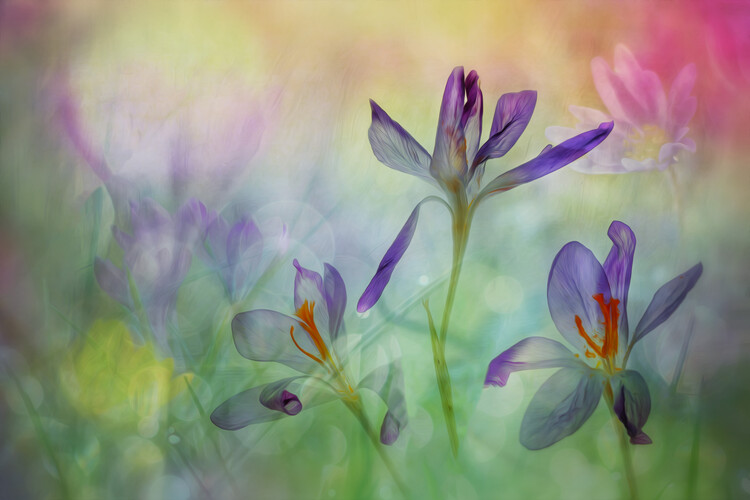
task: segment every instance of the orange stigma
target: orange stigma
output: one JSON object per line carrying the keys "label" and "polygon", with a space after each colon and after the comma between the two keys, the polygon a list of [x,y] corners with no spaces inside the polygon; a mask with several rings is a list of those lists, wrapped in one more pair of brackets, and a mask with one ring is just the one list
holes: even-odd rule
{"label": "orange stigma", "polygon": [[315,303],[309,304],[306,299],[301,307],[297,310],[296,315],[301,321],[300,323],[303,329],[307,332],[321,357],[319,358],[311,354],[300,347],[294,338],[292,326],[290,333],[293,341],[299,350],[312,359],[321,364],[325,361],[330,358],[330,354],[318,330],[314,320],[314,309]]}
{"label": "orange stigma", "polygon": [[575,321],[579,334],[585,341],[588,347],[590,347],[593,353],[586,348],[585,356],[592,359],[596,354],[601,358],[611,358],[617,354],[619,341],[618,337],[619,311],[618,307],[620,300],[611,298],[609,302],[606,302],[602,293],[591,296],[598,304],[604,318],[602,324],[604,327],[604,338],[601,346],[595,341],[601,338],[599,334],[594,334],[594,340],[590,337],[583,327],[581,318],[576,314]]}

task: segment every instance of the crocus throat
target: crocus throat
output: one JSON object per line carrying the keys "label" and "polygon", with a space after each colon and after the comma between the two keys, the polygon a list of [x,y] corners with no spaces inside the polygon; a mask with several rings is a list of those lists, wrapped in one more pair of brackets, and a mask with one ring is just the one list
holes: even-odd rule
{"label": "crocus throat", "polygon": [[581,318],[576,314],[575,321],[579,334],[585,341],[587,345],[585,353],[587,358],[594,358],[597,356],[604,359],[612,359],[617,354],[619,341],[618,336],[619,312],[618,306],[620,301],[612,297],[609,301],[605,300],[602,293],[591,296],[598,304],[602,313],[604,320],[602,324],[604,328],[604,334],[603,338],[599,333],[594,333],[593,337],[588,334],[583,327]]}
{"label": "crocus throat", "polygon": [[314,309],[315,303],[309,304],[306,299],[301,307],[297,310],[296,315],[300,320],[300,324],[307,333],[318,351],[319,357],[307,351],[300,346],[295,339],[294,334],[294,326],[290,327],[290,335],[296,347],[304,354],[323,366],[325,360],[330,359],[330,354],[318,330],[314,320]]}

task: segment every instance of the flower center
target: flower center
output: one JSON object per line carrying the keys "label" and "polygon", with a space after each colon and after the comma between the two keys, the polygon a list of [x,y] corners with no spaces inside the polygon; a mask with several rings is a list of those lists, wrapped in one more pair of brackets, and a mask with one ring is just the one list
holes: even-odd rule
{"label": "flower center", "polygon": [[315,303],[310,304],[306,299],[301,307],[297,310],[296,315],[300,320],[301,326],[308,334],[318,352],[319,357],[307,351],[298,344],[294,336],[294,326],[290,327],[290,336],[296,347],[304,354],[323,366],[326,360],[330,359],[330,354],[319,332],[314,320],[314,309]]}
{"label": "flower center", "polygon": [[656,125],[649,124],[644,126],[640,130],[635,129],[628,135],[624,142],[625,150],[625,156],[637,161],[643,161],[649,159],[657,159],[658,161],[661,146],[669,142],[666,132],[660,127]]}
{"label": "flower center", "polygon": [[618,348],[619,300],[612,297],[609,301],[605,300],[602,293],[591,296],[598,303],[604,319],[601,323],[604,328],[604,335],[602,336],[600,331],[594,332],[592,337],[587,333],[583,327],[581,318],[576,314],[575,321],[580,336],[585,340],[586,344],[585,356],[588,358],[595,358],[598,354],[599,358],[612,360],[617,353]]}

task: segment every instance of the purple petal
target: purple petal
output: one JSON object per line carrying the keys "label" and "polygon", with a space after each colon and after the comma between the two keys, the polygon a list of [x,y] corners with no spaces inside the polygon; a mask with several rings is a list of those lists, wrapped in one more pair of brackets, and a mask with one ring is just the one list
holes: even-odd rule
{"label": "purple petal", "polygon": [[292,382],[301,377],[293,377],[291,378],[283,379],[269,384],[265,387],[259,396],[259,400],[262,405],[270,409],[282,412],[288,415],[293,416],[299,413],[304,408],[296,394],[287,390]]}
{"label": "purple petal", "polygon": [[636,238],[630,227],[619,221],[613,221],[608,230],[608,236],[613,241],[613,246],[606,259],[603,266],[610,285],[612,296],[620,301],[619,310],[619,343],[618,352],[622,352],[626,349],[629,332],[627,313],[628,292],[630,284],[634,253],[636,245]]}
{"label": "purple petal", "polygon": [[678,131],[687,125],[697,109],[697,101],[695,97],[690,96],[694,86],[697,75],[696,66],[691,63],[683,68],[673,82],[669,92],[668,101],[668,132],[675,138]]}
{"label": "purple petal", "polygon": [[530,337],[522,340],[496,357],[490,362],[484,383],[485,387],[494,386],[505,386],[511,373],[517,371],[561,367],[574,367],[581,363],[570,350],[560,343],[554,340],[541,337]]}
{"label": "purple petal", "polygon": [[502,157],[512,148],[525,130],[531,118],[536,105],[537,97],[536,91],[527,90],[521,92],[505,94],[498,100],[488,141],[481,147],[472,164],[472,169],[489,159]]}
{"label": "purple petal", "polygon": [[325,341],[330,340],[330,323],[327,300],[324,290],[323,280],[319,273],[312,271],[301,266],[295,258],[293,264],[297,270],[295,277],[294,288],[294,300],[295,310],[299,310],[306,300],[309,306],[313,307],[313,313],[315,321]]}
{"label": "purple petal", "polygon": [[323,282],[324,288],[324,292],[329,318],[330,334],[332,339],[336,340],[342,327],[343,318],[346,306],[347,298],[345,284],[337,269],[329,264],[325,264],[324,278]]}
{"label": "purple petal", "polygon": [[152,199],[147,198],[139,202],[131,201],[131,222],[134,239],[139,240],[150,233],[161,231],[167,231],[172,222],[171,216],[162,206]]}
{"label": "purple petal", "polygon": [[484,188],[479,196],[484,196],[506,191],[549,174],[559,169],[581,157],[598,145],[608,136],[614,126],[614,122],[601,123],[598,128],[580,134],[548,150],[531,160],[497,177]]}
{"label": "purple petal", "polygon": [[203,203],[196,199],[190,199],[177,210],[175,222],[178,240],[182,242],[191,245],[202,242],[211,221],[209,211]]}
{"label": "purple petal", "polygon": [[461,122],[463,115],[465,90],[464,83],[464,72],[463,67],[456,67],[451,74],[446,84],[441,107],[436,137],[435,147],[430,166],[430,174],[443,186],[450,191],[456,189],[463,184],[468,168],[466,156],[467,143]]}
{"label": "purple petal", "polygon": [[[262,236],[257,226],[253,221],[243,217],[241,220],[232,226],[227,237],[227,259],[229,266],[235,266],[250,258],[250,262],[245,262],[245,264],[252,266],[257,263],[260,259],[262,251]],[[252,250],[250,255],[248,255],[248,250]]]}
{"label": "purple petal", "polygon": [[420,207],[424,200],[413,209],[413,210],[406,222],[385,254],[379,265],[377,270],[358,302],[357,311],[361,313],[366,311],[376,304],[389,281],[395,267],[402,258],[412,239],[417,225]]}
{"label": "purple petal", "polygon": [[[276,420],[289,415],[295,415],[301,411],[303,407],[297,396],[286,389],[292,384],[299,386],[299,377],[293,377],[246,390],[228,399],[213,411],[210,417],[212,422],[217,426],[225,430],[238,430],[248,425]],[[287,396],[282,396],[285,392]]]}
{"label": "purple petal", "polygon": [[385,165],[396,170],[417,176],[435,185],[435,179],[429,174],[429,169],[431,157],[427,151],[404,129],[395,121],[391,119],[387,113],[374,102],[370,100],[372,111],[372,123],[368,132],[369,141],[376,158]]}
{"label": "purple petal", "polygon": [[400,359],[397,358],[389,364],[380,366],[368,374],[359,384],[357,388],[367,388],[377,393],[387,406],[388,410],[381,425],[380,438],[383,444],[389,445],[396,441],[402,429],[407,425],[408,419],[404,394],[403,377],[401,368]]}
{"label": "purple petal", "polygon": [[310,373],[318,367],[317,362],[297,348],[291,337],[290,330],[294,327],[294,339],[300,347],[309,353],[319,358],[320,354],[314,344],[296,319],[271,310],[253,310],[237,314],[232,322],[232,331],[235,345],[239,353],[246,358],[256,361],[273,361],[282,363],[303,373]]}
{"label": "purple petal", "polygon": [[646,382],[638,372],[631,370],[625,370],[614,375],[610,380],[614,398],[613,410],[625,427],[630,438],[632,444],[651,444],[651,439],[641,430],[647,421],[651,407],[650,395]]}
{"label": "purple petal", "polygon": [[671,280],[660,288],[654,295],[646,311],[636,327],[632,343],[634,344],[668,319],[679,306],[685,298],[687,294],[694,286],[701,275],[703,270],[702,264],[699,263],[684,273]]}
{"label": "purple petal", "polygon": [[560,332],[581,354],[587,351],[587,343],[579,333],[575,318],[579,317],[584,330],[591,338],[599,330],[604,319],[598,303],[593,299],[593,295],[602,294],[606,303],[611,299],[610,289],[605,271],[590,250],[578,242],[570,242],[563,247],[553,261],[548,281],[547,295],[549,308],[553,321]]}
{"label": "purple petal", "polygon": [[124,306],[132,308],[132,301],[130,294],[128,280],[125,271],[117,267],[112,262],[96,257],[94,264],[94,270],[95,276],[99,285],[110,297]]}
{"label": "purple petal", "polygon": [[603,390],[603,377],[600,371],[581,366],[580,368],[563,368],[555,373],[541,386],[532,399],[522,420],[520,434],[520,443],[530,450],[543,449],[572,434],[580,428],[596,409]]}
{"label": "purple petal", "polygon": [[476,71],[472,70],[466,78],[465,83],[467,101],[464,106],[461,123],[466,141],[466,155],[467,161],[471,162],[478,150],[481,136],[483,108],[483,98],[480,86],[479,78]]}

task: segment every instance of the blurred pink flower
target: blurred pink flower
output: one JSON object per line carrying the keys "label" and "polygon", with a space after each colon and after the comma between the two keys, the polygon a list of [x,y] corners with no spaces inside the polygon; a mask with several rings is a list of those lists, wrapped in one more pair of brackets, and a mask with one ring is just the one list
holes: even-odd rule
{"label": "blurred pink flower", "polygon": [[652,71],[643,69],[628,48],[619,44],[615,49],[614,71],[602,57],[594,58],[591,63],[594,84],[608,112],[579,106],[571,106],[570,111],[579,120],[574,128],[555,126],[546,128],[546,137],[553,142],[563,141],[604,121],[614,120],[615,126],[610,136],[586,156],[571,164],[571,168],[586,173],[623,173],[656,169],[663,170],[677,161],[677,155],[682,149],[694,153],[696,148],[694,141],[686,136],[689,130],[688,123],[696,111],[696,98],[691,95],[696,77],[696,69],[694,64],[687,65],[678,73],[667,95],[657,74]]}

